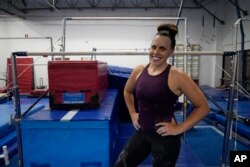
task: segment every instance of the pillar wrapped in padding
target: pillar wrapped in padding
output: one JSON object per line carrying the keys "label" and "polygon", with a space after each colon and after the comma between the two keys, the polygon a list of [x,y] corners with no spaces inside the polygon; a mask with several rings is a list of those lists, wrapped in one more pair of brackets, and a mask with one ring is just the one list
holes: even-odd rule
{"label": "pillar wrapped in padding", "polygon": [[107,73],[107,63],[98,61],[49,61],[48,64],[49,89],[50,107],[56,109],[65,109],[88,108],[97,107],[100,105],[104,95],[108,86]]}

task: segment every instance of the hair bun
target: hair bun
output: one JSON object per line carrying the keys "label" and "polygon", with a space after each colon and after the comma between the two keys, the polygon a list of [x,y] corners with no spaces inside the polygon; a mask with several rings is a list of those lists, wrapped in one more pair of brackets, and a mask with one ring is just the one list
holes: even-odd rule
{"label": "hair bun", "polygon": [[160,25],[159,25],[157,29],[158,31],[159,32],[165,30],[169,31],[174,37],[178,32],[178,29],[176,25],[174,24],[162,24]]}

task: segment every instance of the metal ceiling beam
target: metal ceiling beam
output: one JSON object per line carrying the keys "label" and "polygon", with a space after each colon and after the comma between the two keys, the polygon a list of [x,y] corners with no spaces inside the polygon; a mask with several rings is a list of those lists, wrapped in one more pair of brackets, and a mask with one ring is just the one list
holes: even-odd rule
{"label": "metal ceiling beam", "polygon": [[100,2],[100,0],[96,1],[97,0],[87,0],[87,2],[92,6],[90,7],[94,7],[94,8],[98,6]]}
{"label": "metal ceiling beam", "polygon": [[[112,9],[110,10],[119,9],[142,9],[146,10],[151,9],[180,9],[181,4],[177,4],[177,2],[173,0],[173,2],[171,1],[159,0],[149,0],[151,1],[145,0],[110,0],[103,2],[105,1],[97,0],[88,0],[84,1],[76,0],[64,0],[63,2],[58,0],[42,0],[44,1],[22,0],[13,2],[8,0],[0,0],[0,9],[1,9],[7,13],[13,15],[24,18],[26,12],[48,10],[52,12],[56,10],[58,13],[60,9],[61,10],[73,10],[96,9]],[[199,9],[202,7],[191,3],[190,2],[189,6],[183,6],[182,9]]]}
{"label": "metal ceiling beam", "polygon": [[[121,7],[115,6],[117,7],[111,6],[109,7],[93,7],[95,8],[91,7],[57,7],[58,10],[79,10],[96,9],[146,9],[144,10],[151,9],[179,9],[179,7],[154,7],[150,6],[132,7]],[[24,10],[32,12],[30,11],[46,10],[51,10],[51,8],[27,8]],[[195,7],[189,6],[191,7],[183,7],[183,9],[200,9],[200,7]]]}
{"label": "metal ceiling beam", "polygon": [[120,7],[125,4],[124,3],[122,0],[121,0],[109,0],[109,2],[112,6],[112,8]]}
{"label": "metal ceiling beam", "polygon": [[[53,2],[53,6],[54,6],[58,9],[67,9],[65,8],[74,9],[87,9],[91,8],[96,9],[103,9],[112,8],[110,9],[117,8],[125,8],[127,9],[132,8],[130,9],[139,8],[145,8],[143,9],[152,8],[158,9],[162,8],[171,9],[175,9],[179,8],[180,4],[179,6],[174,0],[174,2],[170,2],[165,0],[117,0],[109,0],[105,1],[99,0],[88,0],[84,1],[76,0],[66,0],[62,1],[56,0],[54,1]],[[37,9],[41,10],[42,9],[50,9],[51,11],[51,4],[49,7],[47,3],[52,4],[52,0],[45,0],[41,1],[35,0],[37,1],[29,0],[22,0],[24,3],[19,2],[21,3],[16,3],[19,8],[19,9],[23,9],[23,11],[28,10],[33,10],[33,11]],[[192,2],[186,9],[197,8]],[[27,4],[27,7],[26,5],[25,7],[23,3]]]}
{"label": "metal ceiling beam", "polygon": [[152,0],[152,4],[153,3],[155,7],[162,8],[166,7],[167,3],[167,1],[156,0]]}
{"label": "metal ceiling beam", "polygon": [[48,1],[45,2],[51,7],[50,10],[53,11],[55,10],[56,12],[61,13],[56,7],[54,1],[52,4]]}
{"label": "metal ceiling beam", "polygon": [[139,0],[134,0],[136,1],[130,0],[131,4],[135,7],[140,7],[142,3],[142,0],[141,1]]}
{"label": "metal ceiling beam", "polygon": [[26,13],[14,5],[9,3],[5,1],[0,1],[0,10],[1,10],[10,15],[16,16],[21,18],[23,19],[25,18],[24,15]]}
{"label": "metal ceiling beam", "polygon": [[208,13],[212,16],[218,21],[221,22],[219,23],[224,25],[226,23],[224,21],[220,19],[210,11],[204,6],[196,0],[193,0],[195,4],[199,5],[201,8],[202,8]]}
{"label": "metal ceiling beam", "polygon": [[26,0],[22,0],[22,4],[25,6],[27,6],[27,4]]}
{"label": "metal ceiling beam", "polygon": [[228,1],[230,2],[242,12],[244,16],[247,16],[248,15],[248,11],[247,10],[243,10],[243,9],[239,7],[240,6],[231,0]]}

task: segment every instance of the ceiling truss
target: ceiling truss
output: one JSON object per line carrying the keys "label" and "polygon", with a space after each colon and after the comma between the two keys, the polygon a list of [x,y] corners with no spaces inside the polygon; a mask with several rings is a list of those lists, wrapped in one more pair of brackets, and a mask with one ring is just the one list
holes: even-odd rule
{"label": "ceiling truss", "polygon": [[[19,17],[24,18],[33,12],[39,11],[44,12],[50,11],[51,12],[57,12],[59,13],[66,10],[77,10],[79,11],[93,9],[95,10],[100,9],[109,9],[113,10],[118,9],[142,9],[146,10],[153,9],[176,9],[180,11],[183,9],[201,9],[205,11],[210,15],[216,19],[219,23],[224,24],[224,21],[216,16],[215,14],[206,8],[206,6],[212,3],[216,3],[217,0],[187,0],[189,1],[181,0],[0,0],[0,11],[1,11],[9,15],[13,15]],[[240,8],[244,15],[249,13]],[[236,4],[231,0],[227,0],[234,5]]]}

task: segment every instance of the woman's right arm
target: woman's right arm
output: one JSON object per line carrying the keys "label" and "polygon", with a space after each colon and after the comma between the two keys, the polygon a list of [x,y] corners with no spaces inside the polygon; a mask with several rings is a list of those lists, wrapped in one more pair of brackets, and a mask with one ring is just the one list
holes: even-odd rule
{"label": "woman's right arm", "polygon": [[133,94],[135,89],[136,83],[136,81],[142,70],[143,70],[144,66],[140,65],[141,66],[136,67],[132,72],[129,78],[126,83],[126,84],[124,88],[124,99],[130,115],[133,125],[137,130],[140,129],[140,126],[138,122],[138,113],[136,111],[134,102],[134,98]]}

